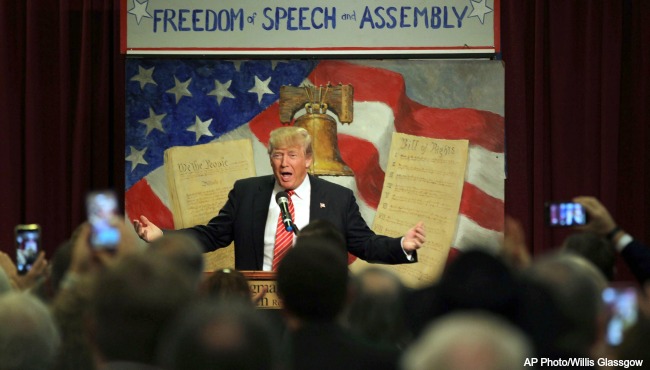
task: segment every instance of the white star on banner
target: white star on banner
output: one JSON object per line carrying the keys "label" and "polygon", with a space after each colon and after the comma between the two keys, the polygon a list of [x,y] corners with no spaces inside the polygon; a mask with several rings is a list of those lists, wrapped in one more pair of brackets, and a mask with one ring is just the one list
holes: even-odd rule
{"label": "white star on banner", "polygon": [[136,17],[136,21],[138,25],[140,24],[142,17],[151,18],[153,17],[147,12],[148,0],[141,3],[136,0],[133,0],[133,8],[131,8],[127,13],[132,14]]}
{"label": "white star on banner", "polygon": [[476,1],[470,0],[473,9],[468,18],[471,17],[476,17],[480,19],[481,24],[484,24],[484,18],[485,14],[490,13],[494,10],[486,5],[487,0],[482,0]]}
{"label": "white star on banner", "polygon": [[154,85],[158,85],[155,81],[152,76],[155,67],[150,68],[146,69],[140,66],[138,66],[138,74],[134,76],[129,80],[131,81],[135,81],[139,82],[141,88],[143,91],[145,84],[150,83]]}
{"label": "white star on banner", "polygon": [[144,158],[144,154],[146,153],[147,149],[147,147],[141,150],[137,150],[134,146],[130,146],[130,150],[131,150],[130,154],[125,158],[126,161],[130,161],[132,166],[131,171],[133,171],[139,163],[140,164],[147,165],[148,163]]}
{"label": "white star on banner", "polygon": [[149,111],[149,117],[145,119],[137,121],[147,126],[145,139],[153,129],[157,129],[164,133],[165,131],[162,125],[162,119],[168,114],[164,113],[159,115],[156,115],[154,110],[150,106]]}
{"label": "white star on banner", "polygon": [[211,91],[208,95],[212,95],[216,97],[217,99],[219,106],[224,97],[230,98],[234,98],[236,97],[232,95],[228,89],[231,86],[232,80],[230,80],[223,84],[221,83],[217,80],[215,80],[215,89]]}
{"label": "white star on banner", "polygon": [[264,94],[275,94],[268,87],[269,84],[271,80],[271,77],[263,81],[261,81],[256,75],[255,78],[255,87],[254,87],[247,92],[254,93],[258,94],[258,104],[259,102],[260,104]]}
{"label": "white star on banner", "polygon": [[190,84],[192,79],[190,78],[186,81],[185,82],[181,82],[174,76],[175,83],[174,87],[166,91],[168,93],[174,94],[175,96],[176,103],[177,105],[180,100],[183,96],[193,97],[191,93],[188,89],[189,84]]}
{"label": "white star on banner", "polygon": [[197,143],[199,139],[204,135],[209,136],[213,136],[209,129],[210,124],[211,124],[213,119],[212,118],[206,121],[201,121],[199,117],[197,115],[195,118],[195,124],[191,126],[186,130],[188,131],[195,132],[196,136]]}

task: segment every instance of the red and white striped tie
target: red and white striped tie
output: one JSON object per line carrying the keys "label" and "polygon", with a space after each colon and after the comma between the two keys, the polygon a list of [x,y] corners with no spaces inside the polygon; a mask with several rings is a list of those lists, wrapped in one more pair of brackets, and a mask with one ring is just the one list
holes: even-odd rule
{"label": "red and white striped tie", "polygon": [[[275,244],[274,249],[274,254],[272,264],[272,271],[276,271],[280,261],[285,256],[292,246],[294,233],[286,230],[282,218],[282,213],[279,213],[278,219]],[[293,189],[286,192],[289,199],[289,210],[291,215],[291,219],[294,220],[295,216],[294,206],[291,197],[294,193]]]}

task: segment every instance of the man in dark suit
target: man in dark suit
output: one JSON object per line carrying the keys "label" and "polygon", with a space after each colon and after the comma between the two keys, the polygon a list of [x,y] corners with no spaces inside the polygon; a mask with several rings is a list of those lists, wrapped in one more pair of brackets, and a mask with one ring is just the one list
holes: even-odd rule
{"label": "man in dark suit", "polygon": [[650,280],[650,248],[638,240],[634,239],[621,228],[617,224],[607,209],[597,198],[588,196],[581,196],[573,199],[574,201],[583,205],[589,216],[589,222],[585,226],[576,227],[577,230],[593,232],[604,237],[611,242],[615,249],[620,253],[627,265],[640,283],[643,284]]}
{"label": "man in dark suit", "polygon": [[[311,176],[307,172],[313,161],[311,138],[306,129],[292,126],[275,129],[271,134],[269,142],[269,154],[273,175],[238,180],[230,192],[226,203],[217,216],[205,224],[181,230],[195,236],[203,245],[206,251],[228,246],[233,240],[235,245],[235,268],[242,270],[273,270],[277,223],[280,211],[275,202],[275,196],[278,192],[287,191],[295,214],[292,221],[300,228],[307,225],[310,220],[324,219],[333,223],[345,236],[348,252],[366,261],[393,264],[415,262],[417,258],[416,250],[420,248],[425,241],[424,227],[421,222],[406,232],[403,238],[393,238],[375,234],[367,225],[361,215],[352,190]],[[161,236],[163,231],[142,215],[139,220],[133,220],[135,231],[143,240],[150,242]]]}

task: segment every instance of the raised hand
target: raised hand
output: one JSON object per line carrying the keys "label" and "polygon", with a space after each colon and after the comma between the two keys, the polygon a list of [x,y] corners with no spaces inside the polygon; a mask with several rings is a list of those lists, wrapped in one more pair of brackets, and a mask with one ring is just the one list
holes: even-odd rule
{"label": "raised hand", "polygon": [[147,242],[151,242],[163,236],[163,231],[157,226],[151,222],[144,216],[140,216],[140,219],[133,219],[133,224],[136,234],[143,240]]}
{"label": "raised hand", "polygon": [[404,237],[402,244],[403,249],[407,252],[412,252],[422,247],[426,240],[425,230],[424,228],[424,224],[421,220],[412,228],[408,230]]}

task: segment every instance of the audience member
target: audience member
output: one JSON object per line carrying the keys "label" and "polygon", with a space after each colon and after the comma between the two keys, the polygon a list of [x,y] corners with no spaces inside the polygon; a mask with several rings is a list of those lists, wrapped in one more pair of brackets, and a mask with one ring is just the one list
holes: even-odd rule
{"label": "audience member", "polygon": [[46,278],[48,271],[48,263],[45,257],[45,254],[42,250],[38,255],[36,260],[29,271],[23,275],[19,274],[15,264],[9,255],[1,251],[0,252],[0,269],[2,269],[10,280],[13,287],[19,290],[26,291],[35,287],[42,279]]}
{"label": "audience member", "polygon": [[86,325],[90,316],[90,305],[92,294],[92,287],[91,280],[87,279],[81,279],[75,283],[74,287],[69,287],[60,291],[53,299],[51,305],[53,316],[61,333],[61,347],[54,366],[53,365],[52,370],[80,369],[91,370],[96,368],[93,353],[93,349],[88,340],[88,335]]}
{"label": "audience member", "polygon": [[342,318],[342,324],[358,336],[374,343],[404,350],[410,339],[410,335],[406,327],[404,309],[404,302],[405,288],[400,279],[394,272],[377,266],[370,266],[353,276],[351,282],[352,297],[345,309]]}
{"label": "audience member", "polygon": [[539,282],[521,274],[518,269],[511,268],[509,263],[479,247],[475,247],[463,252],[448,265],[437,283],[407,293],[405,304],[407,325],[416,339],[428,324],[446,315],[469,310],[485,312],[503,318],[524,331],[531,341],[536,357],[554,357],[558,351],[554,346],[561,330],[558,320],[561,316],[553,301],[549,288]]}
{"label": "audience member", "polygon": [[603,289],[607,287],[607,281],[600,271],[592,264],[582,257],[567,253],[554,253],[535,259],[527,272],[531,277],[539,279],[550,288],[554,302],[557,306],[561,315],[560,320],[562,331],[555,342],[559,355],[597,358],[601,347],[604,342],[603,328],[598,326],[604,322],[605,309],[602,303],[601,296]]}
{"label": "audience member", "polygon": [[587,259],[597,267],[610,282],[614,280],[616,257],[616,252],[610,243],[604,238],[592,232],[579,232],[568,236],[564,241],[561,248],[565,251],[575,253]]}
{"label": "audience member", "polygon": [[114,265],[100,272],[94,285],[90,306],[92,325],[91,337],[105,369],[122,368],[126,362],[133,367],[154,364],[160,334],[183,307],[193,299],[196,290],[185,274],[166,258],[158,255],[141,253],[125,256]]}
{"label": "audience member", "polygon": [[5,269],[0,268],[0,295],[1,295],[8,292],[13,290],[13,288],[10,280],[7,276],[4,270]]}
{"label": "audience member", "polygon": [[10,292],[0,296],[0,368],[4,370],[47,370],[52,366],[60,344],[59,332],[47,307],[37,298],[30,294],[22,292]]}
{"label": "audience member", "polygon": [[312,238],[308,244],[291,248],[279,266],[277,274],[278,293],[283,303],[283,310],[287,318],[289,332],[289,341],[286,354],[290,367],[295,370],[342,369],[394,369],[397,365],[398,352],[383,350],[360,340],[335,322],[344,305],[348,292],[348,273],[347,262],[336,244],[321,238]]}
{"label": "audience member", "polygon": [[31,291],[45,302],[51,302],[57,295],[62,281],[70,267],[74,242],[75,242],[77,232],[75,231],[70,239],[62,243],[55,251],[49,264],[49,274],[36,285]]}
{"label": "audience member", "polygon": [[148,253],[156,253],[169,258],[170,261],[178,266],[180,270],[185,272],[190,280],[194,283],[198,289],[203,279],[204,269],[204,265],[203,250],[201,244],[192,235],[176,233],[178,234],[165,235],[151,243],[147,249]]}
{"label": "audience member", "polygon": [[484,310],[501,316],[510,318],[515,317],[518,311],[519,297],[519,283],[511,268],[499,258],[478,247],[468,249],[457,257],[447,266],[440,279],[436,284],[416,290],[409,294],[406,299],[407,321],[413,334],[418,336],[429,322],[443,315],[460,310]]}
{"label": "audience member", "polygon": [[504,226],[503,239],[501,243],[501,247],[499,253],[502,259],[508,264],[514,268],[523,269],[529,266],[532,260],[531,253],[527,247],[525,233],[522,225],[520,221],[506,215],[504,221]]}
{"label": "audience member", "polygon": [[298,235],[296,243],[302,239],[314,237],[326,239],[332,241],[335,245],[339,246],[343,254],[347,257],[348,255],[345,238],[342,233],[338,230],[334,224],[329,221],[322,219],[318,219],[309,222],[303,229],[301,229]]}
{"label": "audience member", "polygon": [[246,278],[240,271],[233,269],[220,269],[210,274],[203,286],[204,295],[211,298],[222,300],[236,300],[251,303],[254,301]]}
{"label": "audience member", "polygon": [[589,217],[589,222],[583,226],[577,227],[578,230],[585,231],[590,231],[604,237],[610,241],[623,258],[630,269],[640,283],[642,284],[650,279],[650,248],[626,233],[615,221],[605,206],[597,198],[586,196],[574,197],[574,201],[583,205]]}
{"label": "audience member", "polygon": [[501,318],[484,312],[474,312],[461,312],[448,315],[437,320],[425,330],[423,336],[408,349],[403,359],[402,364],[404,370],[427,370],[431,369],[440,370],[523,370],[526,358],[534,357],[527,337],[520,330]]}
{"label": "audience member", "polygon": [[276,369],[277,354],[266,323],[250,304],[244,304],[240,301],[232,302],[205,300],[186,308],[172,324],[163,339],[159,353],[160,363],[166,370],[183,370],[187,369],[198,370],[269,370]]}

